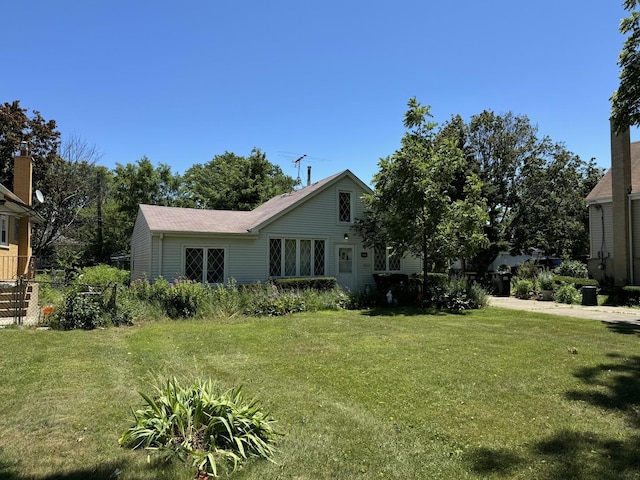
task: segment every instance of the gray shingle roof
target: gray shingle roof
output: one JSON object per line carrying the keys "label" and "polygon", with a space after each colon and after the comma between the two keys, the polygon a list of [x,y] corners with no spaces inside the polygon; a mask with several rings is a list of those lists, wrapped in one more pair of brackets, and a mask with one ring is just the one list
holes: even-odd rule
{"label": "gray shingle roof", "polygon": [[[601,200],[612,200],[612,181],[611,168],[606,173],[585,199],[587,202],[591,202]],[[640,142],[633,142],[630,144],[631,150],[631,167],[632,193],[640,193]]]}
{"label": "gray shingle roof", "polygon": [[215,234],[247,234],[274,220],[305,200],[310,198],[331,184],[344,176],[349,175],[360,182],[348,169],[339,173],[297,190],[274,197],[251,211],[236,211],[199,209],[159,206],[142,204],[139,206],[140,212],[144,217],[152,232],[163,232]]}

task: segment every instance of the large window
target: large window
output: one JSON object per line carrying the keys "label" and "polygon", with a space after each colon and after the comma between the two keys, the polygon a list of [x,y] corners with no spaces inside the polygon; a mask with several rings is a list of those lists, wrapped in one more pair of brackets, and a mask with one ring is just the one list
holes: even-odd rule
{"label": "large window", "polygon": [[352,197],[351,192],[345,191],[339,191],[338,200],[338,218],[339,222],[350,223],[353,221],[352,214]]}
{"label": "large window", "polygon": [[271,238],[269,242],[269,277],[300,277],[325,276],[325,240],[315,239]]}
{"label": "large window", "polygon": [[225,263],[225,250],[222,248],[185,248],[185,274],[186,278],[199,282],[208,283],[224,283]]}
{"label": "large window", "polygon": [[9,246],[9,217],[6,215],[0,215],[0,246]]}
{"label": "large window", "polygon": [[383,272],[393,272],[401,270],[400,258],[396,255],[392,253],[394,252],[389,248],[385,247],[374,247],[374,271]]}

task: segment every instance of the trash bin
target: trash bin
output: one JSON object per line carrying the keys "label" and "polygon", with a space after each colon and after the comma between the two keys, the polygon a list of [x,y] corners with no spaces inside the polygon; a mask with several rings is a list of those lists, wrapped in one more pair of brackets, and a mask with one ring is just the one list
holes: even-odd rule
{"label": "trash bin", "polygon": [[593,286],[584,286],[581,288],[582,296],[582,305],[587,306],[597,306],[597,287]]}
{"label": "trash bin", "polygon": [[492,284],[494,291],[494,296],[510,296],[511,272],[494,272],[491,274],[492,280]]}

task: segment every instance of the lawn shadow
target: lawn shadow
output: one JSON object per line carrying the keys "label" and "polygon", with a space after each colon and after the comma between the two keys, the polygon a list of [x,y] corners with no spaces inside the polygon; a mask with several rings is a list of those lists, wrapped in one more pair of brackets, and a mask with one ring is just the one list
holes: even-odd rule
{"label": "lawn shadow", "polygon": [[0,464],[0,480],[27,480],[27,478],[31,480],[83,480],[87,479],[100,480],[117,480],[120,476],[124,467],[116,463],[109,463],[96,468],[90,468],[78,470],[71,472],[58,474],[54,474],[38,477],[31,476],[26,477],[15,471],[15,468],[4,464]]}
{"label": "lawn shadow", "polygon": [[431,308],[413,307],[406,307],[390,306],[388,307],[377,307],[362,311],[362,315],[374,317],[381,316],[393,317],[394,316],[416,316],[420,315],[425,316],[444,316],[448,314],[447,312]]}
{"label": "lawn shadow", "polygon": [[604,322],[607,328],[613,332],[626,335],[640,335],[640,323],[630,322],[612,321],[614,322]]}
{"label": "lawn shadow", "polygon": [[612,361],[608,363],[602,363],[596,366],[580,368],[574,375],[588,386],[594,387],[589,390],[575,390],[566,392],[566,397],[571,400],[586,402],[597,407],[609,410],[614,410],[625,414],[630,425],[635,428],[640,428],[640,356],[635,356],[628,358],[623,357],[617,354],[609,354],[608,356]]}
{"label": "lawn shadow", "polygon": [[466,459],[471,465],[471,469],[476,473],[480,475],[485,476],[490,474],[504,476],[513,473],[517,468],[522,466],[526,462],[523,458],[514,453],[504,449],[477,448],[469,451],[465,454]]}

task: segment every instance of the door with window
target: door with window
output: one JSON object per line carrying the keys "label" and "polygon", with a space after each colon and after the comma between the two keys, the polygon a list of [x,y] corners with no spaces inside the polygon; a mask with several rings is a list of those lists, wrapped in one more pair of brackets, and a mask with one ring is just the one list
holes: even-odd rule
{"label": "door with window", "polygon": [[337,266],[336,270],[337,274],[336,277],[340,285],[344,288],[353,291],[355,287],[355,272],[354,246],[350,245],[341,245],[337,247]]}

